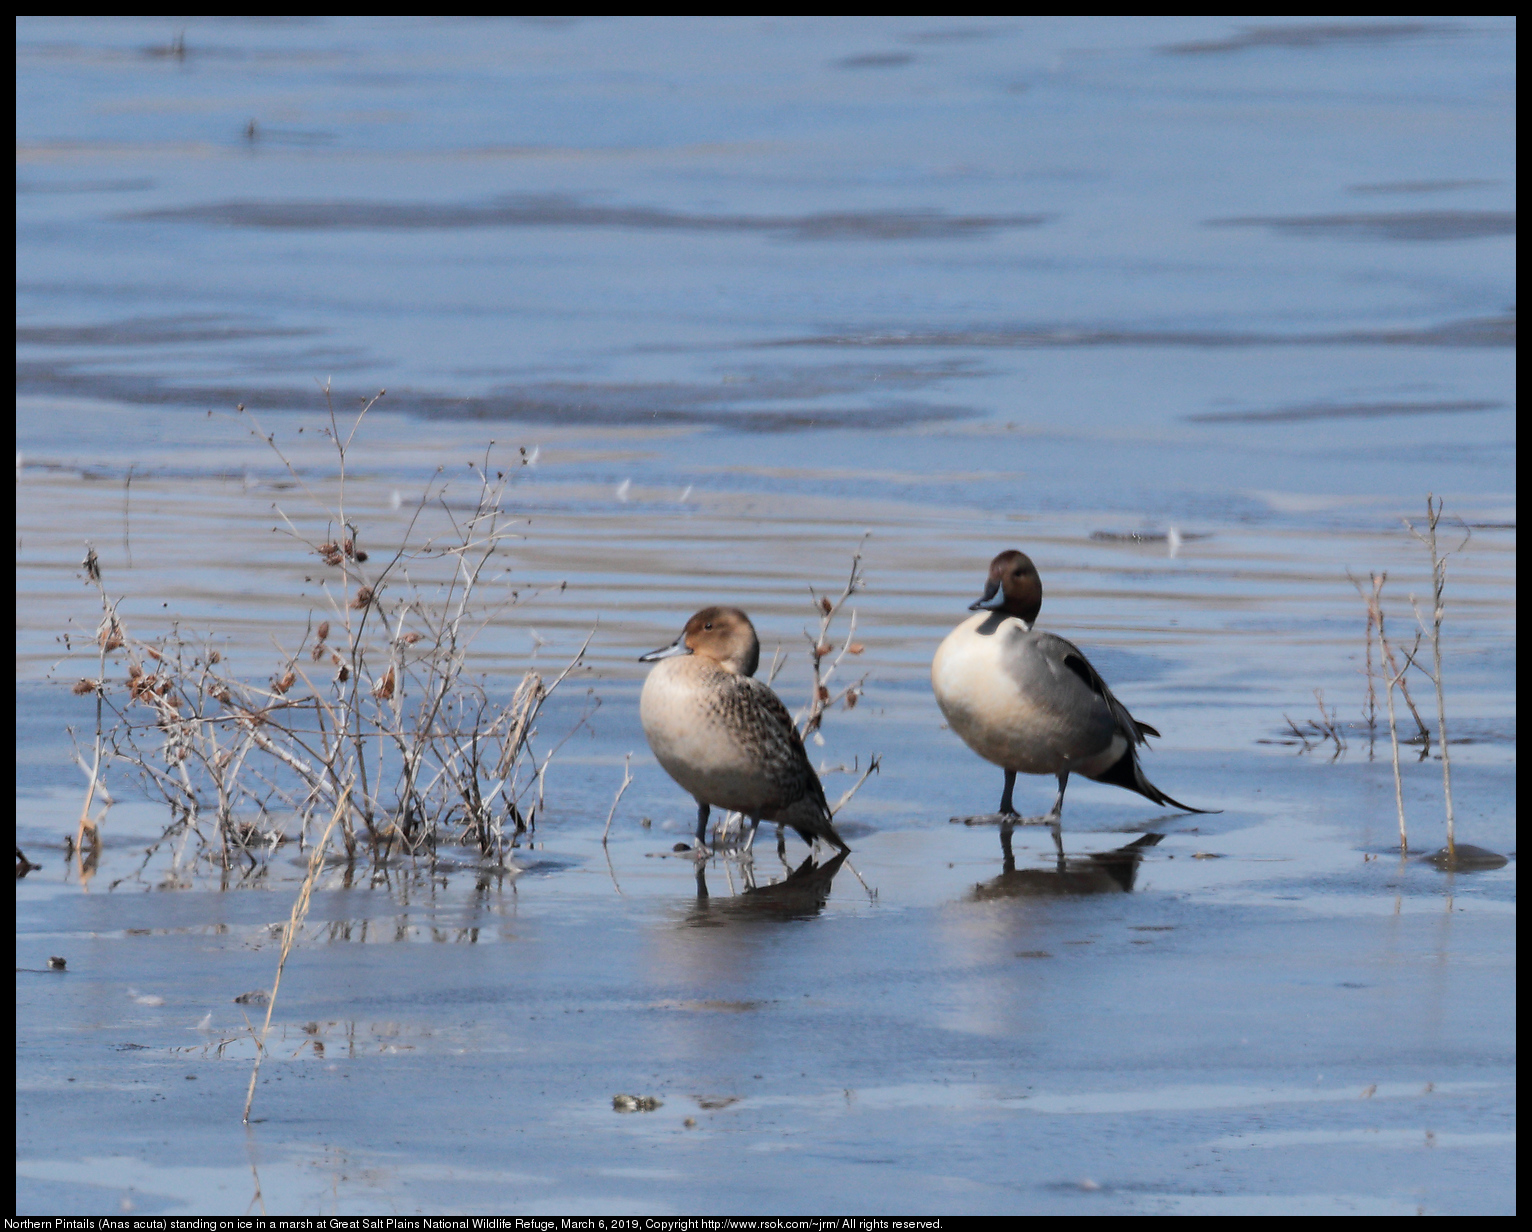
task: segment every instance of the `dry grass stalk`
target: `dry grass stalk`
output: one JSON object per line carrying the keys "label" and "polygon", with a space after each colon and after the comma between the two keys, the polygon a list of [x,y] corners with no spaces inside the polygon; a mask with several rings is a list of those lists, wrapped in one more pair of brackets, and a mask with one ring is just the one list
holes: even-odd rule
{"label": "dry grass stalk", "polygon": [[1399,668],[1386,637],[1385,614],[1380,598],[1388,574],[1370,574],[1372,586],[1370,630],[1375,627],[1380,650],[1380,669],[1385,661],[1390,667],[1383,671],[1390,741],[1392,767],[1400,834],[1400,854],[1402,860],[1408,851],[1407,828],[1402,789],[1398,731],[1394,695],[1395,688],[1403,688],[1403,680],[1421,640],[1417,634],[1415,646],[1406,655],[1406,664]]}
{"label": "dry grass stalk", "polygon": [[1379,597],[1386,574],[1370,573],[1371,593],[1364,591],[1360,581],[1348,571],[1347,576],[1364,600],[1367,611],[1367,626],[1365,636],[1365,673],[1367,684],[1367,695],[1363,713],[1369,736],[1369,760],[1373,760],[1377,720],[1377,695],[1374,683],[1373,644],[1375,630],[1381,617],[1380,601]]}
{"label": "dry grass stalk", "polygon": [[333,813],[320,838],[311,851],[305,877],[291,911],[289,921],[285,929],[277,969],[267,1003],[267,1013],[259,1036],[255,1037],[257,1052],[253,1067],[242,1119],[248,1124],[260,1067],[265,1055],[265,1045],[285,964],[308,912],[314,885],[320,871],[331,834],[348,805],[349,787],[347,783],[347,790],[341,792]]}
{"label": "dry grass stalk", "polygon": [[1348,746],[1343,731],[1337,721],[1336,711],[1326,707],[1322,690],[1315,688],[1314,692],[1320,715],[1319,721],[1306,720],[1302,729],[1284,712],[1283,717],[1290,731],[1302,745],[1300,753],[1308,752],[1329,742],[1333,742],[1335,748],[1330,761],[1336,761],[1345,751]]}
{"label": "dry grass stalk", "polygon": [[611,824],[617,807],[624,792],[633,780],[630,771],[632,753],[625,754],[623,780],[616,792],[603,832],[602,839],[603,847],[607,844]]}
{"label": "dry grass stalk", "polygon": [[[1428,494],[1427,500],[1426,533],[1422,533],[1405,518],[1404,523],[1414,537],[1429,549],[1432,566],[1432,617],[1429,627],[1433,661],[1433,668],[1426,673],[1434,685],[1438,708],[1438,736],[1442,757],[1448,864],[1456,864],[1455,818],[1451,784],[1450,756],[1445,711],[1441,643],[1441,632],[1445,611],[1446,556],[1452,554],[1439,552],[1438,529],[1443,506],[1442,501]],[[1411,603],[1415,610],[1418,624],[1424,632],[1427,626],[1412,596]],[[1454,551],[1460,551],[1472,534],[1468,530],[1463,540]]]}

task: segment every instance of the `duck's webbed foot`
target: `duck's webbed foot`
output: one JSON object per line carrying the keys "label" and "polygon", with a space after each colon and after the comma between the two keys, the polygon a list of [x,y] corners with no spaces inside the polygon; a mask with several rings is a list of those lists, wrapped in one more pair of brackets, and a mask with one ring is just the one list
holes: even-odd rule
{"label": "duck's webbed foot", "polygon": [[1027,824],[1028,819],[1023,818],[1013,812],[999,812],[962,817],[955,816],[950,818],[949,824],[962,824],[970,826],[989,825],[996,825],[1004,827],[1010,827],[1022,824]]}
{"label": "duck's webbed foot", "polygon": [[1013,795],[1016,772],[1007,770],[1005,774],[1005,783],[999,810],[995,813],[963,817],[952,817],[949,824],[982,825],[998,825],[1004,828],[1029,825],[1046,825],[1058,827],[1060,823],[1065,790],[1068,778],[1068,772],[1058,775],[1059,790],[1051,809],[1047,814],[1031,816],[1021,816],[1014,810]]}

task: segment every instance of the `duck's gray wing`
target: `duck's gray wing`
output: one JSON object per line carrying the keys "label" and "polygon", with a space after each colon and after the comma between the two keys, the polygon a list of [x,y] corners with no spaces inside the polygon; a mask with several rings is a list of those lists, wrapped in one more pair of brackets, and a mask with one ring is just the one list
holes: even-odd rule
{"label": "duck's gray wing", "polygon": [[1073,763],[1095,756],[1107,750],[1120,732],[1128,740],[1130,748],[1139,738],[1136,727],[1122,728],[1123,721],[1133,722],[1075,646],[1051,633],[1033,630],[1020,634],[1002,657],[1006,671],[1029,706],[1047,716],[1051,734],[1048,742]]}
{"label": "duck's gray wing", "polygon": [[1152,727],[1134,719],[1125,706],[1113,693],[1081,650],[1069,641],[1049,632],[1041,635],[1047,644],[1046,654],[1055,659],[1083,683],[1086,688],[1105,705],[1115,729],[1133,745],[1143,744],[1147,736],[1159,737],[1160,733]]}
{"label": "duck's gray wing", "polygon": [[1161,735],[1156,729],[1133,718],[1126,708],[1114,695],[1077,646],[1055,635],[1043,634],[1047,642],[1047,654],[1075,676],[1104,707],[1117,731],[1129,742],[1121,758],[1108,769],[1089,776],[1098,781],[1120,786],[1138,793],[1158,804],[1168,805],[1194,813],[1217,812],[1187,805],[1171,797],[1148,780],[1139,764],[1135,746],[1145,743],[1145,737]]}

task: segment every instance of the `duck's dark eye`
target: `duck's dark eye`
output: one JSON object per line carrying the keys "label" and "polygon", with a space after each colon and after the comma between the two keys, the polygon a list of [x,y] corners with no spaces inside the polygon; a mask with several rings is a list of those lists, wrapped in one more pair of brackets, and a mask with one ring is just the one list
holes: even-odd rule
{"label": "duck's dark eye", "polygon": [[704,624],[704,630],[711,630],[713,626],[711,622],[709,622]]}

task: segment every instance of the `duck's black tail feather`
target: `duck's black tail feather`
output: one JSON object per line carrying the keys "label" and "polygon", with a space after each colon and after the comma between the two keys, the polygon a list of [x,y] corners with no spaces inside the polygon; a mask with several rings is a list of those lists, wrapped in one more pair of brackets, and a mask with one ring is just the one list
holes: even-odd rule
{"label": "duck's black tail feather", "polygon": [[1089,776],[1095,781],[1116,785],[1137,793],[1157,804],[1170,806],[1191,813],[1214,813],[1222,811],[1196,808],[1172,798],[1149,782],[1139,765],[1135,749],[1130,745],[1118,761],[1103,773]]}
{"label": "duck's black tail feather", "polygon": [[[812,844],[816,838],[827,841],[844,853],[852,850],[835,829],[830,810],[821,788],[807,794],[793,805],[777,814],[775,820],[794,829],[806,843]],[[813,786],[818,787],[817,779]]]}

